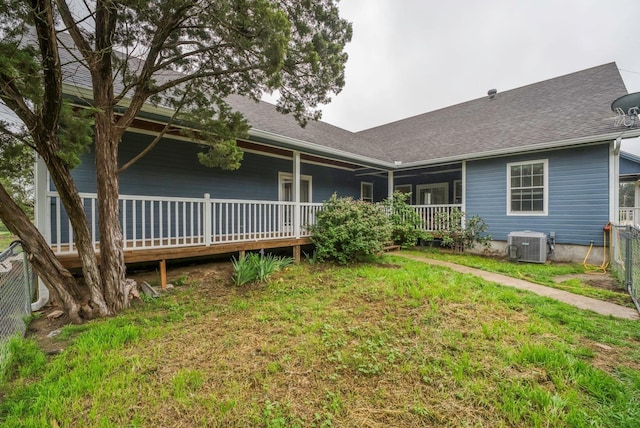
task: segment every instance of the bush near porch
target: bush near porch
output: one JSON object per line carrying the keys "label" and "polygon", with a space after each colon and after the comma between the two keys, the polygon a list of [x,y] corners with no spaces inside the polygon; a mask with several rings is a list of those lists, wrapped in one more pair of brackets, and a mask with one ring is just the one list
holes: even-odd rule
{"label": "bush near porch", "polygon": [[19,358],[9,365],[8,380],[1,384],[0,423],[9,426],[444,426],[637,426],[640,413],[640,329],[638,323],[599,316],[558,302],[415,261],[386,256],[378,263],[343,267],[325,264],[295,265],[266,284],[238,287],[231,285],[231,265],[194,266],[168,275],[187,279],[174,292],[131,309],[117,317],[66,328],[46,349],[65,349],[60,353],[45,355],[32,339],[13,342]]}

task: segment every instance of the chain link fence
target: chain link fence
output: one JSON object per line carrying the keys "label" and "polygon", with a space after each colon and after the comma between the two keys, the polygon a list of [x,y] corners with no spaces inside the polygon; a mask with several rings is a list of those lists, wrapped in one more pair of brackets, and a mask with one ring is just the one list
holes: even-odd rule
{"label": "chain link fence", "polygon": [[625,286],[632,298],[639,312],[640,312],[640,229],[629,225],[625,226],[616,226],[615,231],[614,260],[614,268],[618,275],[624,280]]}
{"label": "chain link fence", "polygon": [[0,254],[0,369],[6,360],[8,350],[6,345],[10,337],[17,335],[24,335],[26,328],[25,318],[31,314],[31,303],[35,281],[35,275],[20,242],[16,241]]}

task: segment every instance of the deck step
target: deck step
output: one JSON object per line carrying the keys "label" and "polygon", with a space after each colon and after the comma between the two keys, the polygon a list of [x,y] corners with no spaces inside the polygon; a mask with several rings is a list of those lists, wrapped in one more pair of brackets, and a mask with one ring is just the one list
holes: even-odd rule
{"label": "deck step", "polygon": [[401,245],[397,245],[392,242],[387,242],[383,248],[384,251],[387,252],[394,251],[398,251],[401,249]]}

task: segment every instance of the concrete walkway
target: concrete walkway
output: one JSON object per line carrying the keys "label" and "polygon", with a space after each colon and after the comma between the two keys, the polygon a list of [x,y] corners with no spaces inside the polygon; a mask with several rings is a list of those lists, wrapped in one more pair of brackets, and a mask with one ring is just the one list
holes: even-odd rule
{"label": "concrete walkway", "polygon": [[590,310],[603,315],[610,315],[617,318],[636,320],[640,319],[640,315],[636,309],[622,306],[588,297],[574,294],[561,290],[544,286],[515,278],[495,273],[485,271],[452,263],[419,256],[404,254],[399,252],[392,254],[402,257],[418,261],[449,268],[457,272],[471,274],[492,282],[507,286],[529,291],[539,295],[552,298],[582,309]]}

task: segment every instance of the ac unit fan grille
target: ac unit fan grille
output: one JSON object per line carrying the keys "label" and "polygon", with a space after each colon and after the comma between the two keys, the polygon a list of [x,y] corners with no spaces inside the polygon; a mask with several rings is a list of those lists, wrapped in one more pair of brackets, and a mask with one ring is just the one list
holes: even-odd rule
{"label": "ac unit fan grille", "polygon": [[527,262],[542,263],[546,262],[546,235],[542,233],[525,231],[523,232],[513,232],[508,235],[508,244],[513,245],[517,247],[520,255],[519,260]]}

